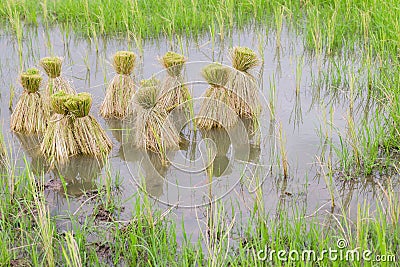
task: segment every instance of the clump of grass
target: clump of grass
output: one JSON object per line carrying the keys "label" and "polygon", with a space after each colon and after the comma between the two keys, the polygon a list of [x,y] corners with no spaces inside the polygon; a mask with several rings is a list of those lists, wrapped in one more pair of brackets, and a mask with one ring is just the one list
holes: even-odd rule
{"label": "clump of grass", "polygon": [[169,51],[160,60],[162,64],[165,68],[168,74],[161,88],[161,92],[159,104],[161,108],[163,108],[169,112],[176,107],[181,108],[181,105],[190,99],[190,94],[188,88],[184,84],[182,76],[182,71],[186,58],[182,55]]}
{"label": "clump of grass", "polygon": [[166,111],[158,105],[160,92],[159,85],[154,79],[153,81],[143,81],[140,89],[135,95],[134,99],[135,109],[137,113],[134,137],[135,145],[139,148],[152,151],[159,154],[163,160],[165,158],[166,149],[174,149],[179,148],[179,134],[175,128]]}
{"label": "clump of grass", "polygon": [[260,63],[255,52],[249,48],[247,47],[235,47],[230,51],[230,55],[232,62],[232,66],[236,69],[243,72],[246,72],[251,69],[255,67]]}
{"label": "clump of grass", "polygon": [[133,80],[130,75],[131,75],[133,71],[135,66],[136,56],[133,52],[125,51],[118,51],[114,56],[113,61],[113,65],[116,72],[117,73],[109,84],[107,89],[105,98],[101,105],[100,109],[100,113],[102,117],[109,118],[113,117],[116,118],[123,118],[132,113],[132,108],[131,101],[132,97],[135,92],[135,85]]}
{"label": "clump of grass", "polygon": [[2,127],[0,127],[0,171],[6,161],[7,157],[6,159],[7,152],[2,131]]}
{"label": "clump of grass", "polygon": [[43,68],[49,77],[50,78],[55,78],[60,76],[61,75],[62,59],[58,57],[45,57],[40,60],[40,64]]}
{"label": "clump of grass", "polygon": [[37,69],[30,69],[20,75],[20,82],[24,90],[17,103],[16,107],[11,115],[10,126],[12,131],[28,134],[34,134],[43,133],[46,129],[48,120],[50,115],[48,107],[45,103],[45,101],[39,90],[42,80],[42,78]]}
{"label": "clump of grass", "polygon": [[257,84],[254,76],[248,72],[259,64],[259,60],[255,52],[246,47],[234,47],[229,52],[232,64],[235,70],[232,75],[231,79],[229,81],[227,86],[232,92],[232,101],[236,112],[240,117],[254,118],[258,113],[260,106],[258,98]]}
{"label": "clump of grass", "polygon": [[225,87],[230,77],[230,68],[217,63],[213,63],[203,68],[202,75],[210,85],[204,95],[205,99],[202,103],[196,122],[199,127],[205,129],[231,127],[237,122],[237,117],[234,111],[229,108],[235,106],[232,101],[231,92]]}
{"label": "clump of grass", "polygon": [[87,93],[82,93],[75,95],[66,94],[63,90],[52,95],[51,100],[52,109],[56,112],[52,117],[49,123],[48,129],[45,134],[41,147],[42,153],[52,162],[57,162],[62,164],[67,162],[71,156],[80,154],[101,157],[111,150],[112,144],[107,135],[93,116],[89,114],[92,102],[91,95]]}
{"label": "clump of grass", "polygon": [[63,91],[68,94],[76,94],[76,92],[71,85],[66,79],[62,77],[61,73],[62,65],[62,59],[59,57],[45,57],[40,60],[39,64],[45,71],[49,78],[45,87],[46,95],[50,101],[51,95],[59,91]]}

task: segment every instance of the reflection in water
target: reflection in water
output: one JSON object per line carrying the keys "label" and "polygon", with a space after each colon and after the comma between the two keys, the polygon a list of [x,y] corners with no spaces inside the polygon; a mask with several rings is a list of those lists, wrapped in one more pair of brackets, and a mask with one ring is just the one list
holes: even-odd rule
{"label": "reflection in water", "polygon": [[296,128],[299,129],[301,123],[302,125],[303,121],[303,116],[302,109],[300,92],[298,91],[296,91],[294,99],[295,99],[294,102],[293,108],[291,112],[291,114],[289,118],[289,123],[293,121],[293,128],[296,129]]}
{"label": "reflection in water", "polygon": [[234,146],[235,150],[235,159],[241,161],[255,163],[255,164],[259,163],[261,151],[260,143],[261,139],[261,132],[256,120],[251,119],[247,118],[241,118],[240,123],[233,128],[231,132]]}
{"label": "reflection in water", "polygon": [[208,171],[213,177],[219,177],[223,175],[229,175],[232,171],[230,164],[229,166],[230,161],[227,155],[229,151],[231,144],[231,138],[226,130],[222,128],[213,128],[207,131],[202,130],[201,132],[202,136],[206,143],[207,155],[216,155],[211,165],[209,166]]}
{"label": "reflection in water", "polygon": [[111,132],[113,136],[117,141],[121,143],[123,139],[123,135],[125,124],[127,124],[128,120],[124,121],[119,119],[113,118],[108,118],[106,121],[107,126],[108,128]]}
{"label": "reflection in water", "polygon": [[149,151],[144,151],[137,149],[134,145],[127,143],[124,144],[121,144],[118,154],[121,159],[127,162],[134,163],[138,170],[134,175],[138,174],[139,177],[135,177],[136,181],[140,182],[143,178],[145,183],[145,189],[150,195],[154,197],[160,197],[163,193],[164,178],[169,166],[165,166],[162,162],[159,154]]}
{"label": "reflection in water", "polygon": [[47,159],[41,155],[40,150],[40,146],[42,139],[42,137],[38,135],[27,135],[19,133],[14,133],[20,143],[22,148],[27,156],[31,157],[30,167],[33,174],[37,176],[48,172],[50,168]]}
{"label": "reflection in water", "polygon": [[367,176],[361,180],[340,180],[336,183],[336,187],[338,191],[340,205],[339,208],[346,210],[350,209],[352,202],[358,202],[359,198],[366,199],[369,197],[372,199],[377,199],[384,196],[384,198],[388,197],[387,192],[397,191],[400,185],[400,181],[398,178],[398,174],[394,173],[389,173],[387,174],[374,175]]}
{"label": "reflection in water", "polygon": [[190,117],[190,112],[183,110],[175,110],[171,114],[173,118],[175,125],[180,132],[180,141],[179,148],[181,152],[185,152],[184,154],[185,158],[190,160],[190,162],[194,162],[197,158],[198,146],[199,139],[198,130],[194,122]]}
{"label": "reflection in water", "polygon": [[[66,184],[67,194],[71,196],[78,197],[82,195],[86,192],[96,189],[96,185],[94,182],[100,174],[105,162],[104,160],[99,159],[95,157],[83,156],[76,156],[70,158],[69,162],[61,165],[56,165],[55,169],[51,171],[57,179],[63,178]],[[60,191],[65,191],[61,186]]]}
{"label": "reflection in water", "polygon": [[[159,154],[149,151],[145,151],[137,148],[132,140],[133,136],[133,120],[108,120],[107,123],[112,132],[113,136],[121,143],[118,153],[118,157],[119,157],[126,162],[133,163],[138,169],[137,171],[130,173],[135,175],[136,181],[140,182],[143,178],[145,182],[145,189],[152,197],[160,197],[163,193],[164,178],[169,166],[164,166]],[[137,178],[136,174],[140,174]]]}

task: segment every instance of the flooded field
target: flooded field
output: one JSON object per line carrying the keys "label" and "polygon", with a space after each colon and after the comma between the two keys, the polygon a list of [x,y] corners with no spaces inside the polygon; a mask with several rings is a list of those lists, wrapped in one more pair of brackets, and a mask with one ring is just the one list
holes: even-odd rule
{"label": "flooded field", "polygon": [[[261,210],[279,222],[284,210],[293,217],[311,218],[322,224],[333,221],[331,216],[348,216],[349,220],[358,220],[361,213],[360,204],[368,205],[368,212],[375,213],[376,203],[386,200],[388,190],[397,196],[399,192],[397,167],[390,169],[375,168],[366,176],[365,171],[351,172],[355,161],[351,154],[360,151],[359,147],[371,142],[373,134],[360,137],[358,129],[375,129],[384,121],[376,121],[377,116],[383,109],[369,91],[371,73],[379,72],[378,59],[371,59],[367,68],[363,47],[334,56],[305,48],[305,37],[286,27],[284,23],[279,32],[251,26],[230,36],[206,35],[196,39],[179,37],[161,38],[139,43],[116,37],[87,39],[59,29],[27,28],[23,34],[24,38],[19,43],[14,35],[4,31],[0,34],[0,111],[4,142],[9,152],[8,166],[18,173],[29,167],[38,183],[44,186],[44,196],[58,232],[68,233],[90,222],[102,225],[103,229],[110,229],[119,224],[129,227],[133,215],[141,211],[136,202],[147,203],[153,209],[161,212],[161,219],[167,218],[176,224],[176,238],[179,244],[199,244],[205,251],[213,245],[212,241],[204,241],[207,232],[213,225],[210,221],[215,215],[226,220],[222,222],[231,234],[226,239],[236,248],[241,246],[247,228],[252,228],[246,222],[259,222],[254,214]],[[11,113],[22,90],[18,80],[21,70],[38,65],[39,59],[46,56],[59,56],[64,59],[62,73],[78,92],[88,92],[94,97],[91,113],[106,131],[113,144],[112,150],[104,160],[80,156],[74,157],[66,164],[51,165],[39,154],[41,137],[12,133],[9,127]],[[168,164],[162,164],[158,155],[135,148],[132,142],[133,118],[122,120],[101,118],[99,111],[108,83],[115,74],[111,63],[113,54],[119,50],[132,50],[139,56],[133,76],[138,90],[140,81],[154,76],[163,81],[166,75],[159,58],[168,51],[176,51],[188,58],[184,71],[184,80],[191,93],[190,112],[173,111],[169,116],[180,131],[180,150],[168,151],[167,158]],[[240,119],[234,128],[205,131],[196,127],[195,121],[206,90],[209,86],[201,75],[202,68],[215,61],[231,66],[227,50],[234,46],[246,46],[254,50],[262,60],[253,73],[257,80],[262,106],[258,129],[251,120]],[[98,246],[96,252],[110,247],[102,247],[105,236],[94,232],[84,237]],[[217,209],[222,203],[223,211]],[[371,158],[381,155],[377,152]],[[113,266],[119,266],[114,259]]]}
{"label": "flooded field", "polygon": [[[376,186],[373,181],[380,178],[372,175],[370,181],[341,181],[340,177],[327,181],[323,176],[328,162],[335,164],[338,155],[333,150],[341,147],[339,137],[345,138],[349,127],[349,114],[356,121],[375,105],[364,96],[351,96],[351,89],[346,83],[349,76],[347,69],[355,70],[361,66],[356,54],[351,58],[327,58],[323,55],[311,54],[304,48],[302,38],[284,28],[278,47],[276,34],[261,29],[255,34],[249,31],[241,32],[224,41],[207,37],[200,40],[160,40],[146,43],[140,51],[131,43],[116,39],[101,39],[94,42],[64,34],[56,29],[46,33],[41,29],[25,33],[26,38],[23,43],[22,62],[18,60],[18,48],[12,37],[3,32],[0,42],[0,46],[4,53],[0,56],[2,89],[1,110],[6,143],[11,146],[17,165],[22,165],[23,155],[37,167],[36,174],[45,173],[46,182],[50,181],[47,197],[53,215],[63,215],[66,211],[73,212],[81,206],[83,194],[98,190],[99,185],[111,183],[119,188],[115,197],[119,199],[122,210],[120,216],[131,215],[131,196],[140,188],[145,189],[161,208],[176,207],[173,211],[178,220],[182,218],[195,233],[199,214],[194,207],[207,205],[212,200],[221,199],[245,214],[248,206],[252,206],[253,195],[258,186],[262,186],[264,203],[269,212],[274,212],[281,205],[305,208],[310,215],[317,209],[322,212],[331,208],[331,192],[335,197],[336,208],[349,207],[354,211],[360,202],[374,202]],[[105,120],[98,116],[98,108],[104,96],[107,83],[114,73],[110,61],[113,53],[118,50],[132,49],[140,55],[139,64],[135,71],[135,83],[154,75],[162,80],[165,76],[158,58],[169,50],[181,51],[189,59],[184,74],[193,98],[194,118],[208,85],[200,75],[201,68],[214,61],[230,65],[227,49],[232,45],[248,46],[258,52],[262,57],[262,65],[254,72],[259,82],[262,111],[260,119],[260,130],[252,136],[247,135],[251,122],[242,122],[232,130],[215,130],[210,139],[214,142],[214,172],[210,175],[207,171],[206,147],[203,137],[208,134],[194,127],[192,118],[181,117],[183,121],[181,135],[183,139],[180,150],[171,152],[169,156],[170,166],[163,166],[157,156],[151,155],[134,148],[126,137],[131,126],[129,121]],[[38,66],[39,58],[55,54],[64,58],[63,75],[71,82],[78,92],[90,92],[94,97],[92,112],[112,139],[114,146],[105,164],[91,158],[75,158],[65,166],[50,168],[37,152],[38,141],[11,133],[8,129],[10,114],[8,107],[10,101],[10,90],[14,91],[13,102],[22,90],[16,80],[21,66],[27,67]],[[61,183],[57,187],[51,186],[61,175],[65,178],[68,201]],[[362,83],[365,78],[359,75],[353,85]],[[288,166],[287,178],[283,172],[285,161]]]}

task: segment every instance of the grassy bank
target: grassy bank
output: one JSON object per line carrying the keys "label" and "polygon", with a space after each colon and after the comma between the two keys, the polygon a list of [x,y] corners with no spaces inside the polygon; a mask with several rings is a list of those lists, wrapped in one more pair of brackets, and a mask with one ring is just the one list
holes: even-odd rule
{"label": "grassy bank", "polygon": [[[260,188],[253,199],[253,207],[249,206],[250,218],[243,221],[235,210],[225,210],[223,202],[217,202],[204,209],[205,218],[198,218],[199,238],[194,240],[186,233],[184,228],[171,220],[173,211],[169,210],[154,210],[150,199],[139,193],[126,204],[135,207],[130,218],[121,220],[118,211],[118,196],[113,197],[112,204],[106,195],[107,190],[100,186],[95,194],[82,198],[80,207],[62,216],[51,216],[51,206],[46,204],[43,180],[38,177],[34,178],[27,164],[24,169],[3,171],[0,181],[0,258],[1,266],[111,266],[129,265],[142,266],[239,266],[280,265],[285,262],[290,265],[315,266],[359,266],[361,261],[366,266],[393,266],[394,260],[399,258],[400,230],[398,223],[400,212],[400,201],[389,191],[382,188],[383,200],[377,204],[377,210],[372,214],[366,204],[360,204],[357,218],[353,221],[348,216],[349,210],[345,210],[341,213],[321,216],[307,215],[298,208],[279,208],[274,216],[266,214],[263,208],[262,198],[263,192]],[[278,251],[298,251],[291,254],[277,254]],[[177,240],[177,232],[183,232],[183,240]],[[324,251],[329,249],[337,251],[330,256]],[[348,257],[360,257],[360,262]],[[361,258],[365,250],[368,257]],[[310,257],[304,261],[301,257]],[[350,252],[356,250],[361,254]]]}
{"label": "grassy bank", "polygon": [[360,43],[366,47],[371,46],[376,53],[398,55],[400,23],[398,17],[400,10],[400,3],[394,0],[386,1],[352,1],[348,0],[324,1],[319,0],[311,1],[279,1],[243,0],[237,1],[231,0],[223,1],[209,0],[205,1],[191,0],[162,1],[94,0],[80,1],[76,0],[56,1],[11,0],[0,2],[0,19],[12,29],[17,30],[23,22],[28,25],[37,25],[41,23],[45,25],[58,25],[90,37],[97,37],[103,35],[121,34],[130,38],[145,38],[176,34],[184,34],[188,36],[196,36],[202,33],[220,34],[222,38],[225,33],[229,33],[235,28],[240,28],[251,23],[270,27],[275,30],[279,30],[284,22],[305,34],[307,44],[317,50],[325,50],[329,52],[340,51],[344,46],[350,48],[356,43]]}

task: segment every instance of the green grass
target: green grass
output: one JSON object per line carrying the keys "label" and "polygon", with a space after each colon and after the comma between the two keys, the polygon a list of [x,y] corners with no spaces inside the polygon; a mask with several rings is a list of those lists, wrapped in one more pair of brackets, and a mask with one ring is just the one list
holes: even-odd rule
{"label": "green grass", "polygon": [[[255,24],[276,32],[278,50],[283,24],[302,35],[309,52],[322,60],[328,55],[331,63],[315,82],[329,109],[335,103],[346,99],[346,132],[338,132],[332,124],[332,114],[325,116],[325,125],[321,126],[321,137],[327,141],[338,157],[338,164],[327,161],[327,171],[323,175],[331,193],[332,205],[338,202],[335,198],[333,175],[340,173],[348,180],[369,175],[375,170],[387,173],[388,169],[398,173],[400,110],[400,18],[400,2],[395,0],[384,1],[362,0],[307,1],[215,0],[196,0],[154,1],[103,0],[81,1],[76,0],[54,1],[12,0],[0,2],[0,20],[7,29],[15,35],[19,50],[20,63],[22,63],[22,45],[24,38],[24,26],[42,24],[46,27],[59,26],[66,31],[89,37],[110,36],[118,35],[133,40],[140,46],[142,40],[165,36],[184,35],[197,38],[206,33],[224,39],[234,31],[250,24]],[[0,171],[0,266],[26,263],[33,266],[105,266],[122,264],[144,266],[230,266],[283,265],[275,252],[270,263],[257,260],[257,252],[265,249],[302,251],[312,249],[318,254],[329,248],[336,249],[339,237],[345,239],[350,249],[371,250],[373,255],[394,255],[399,260],[400,234],[400,202],[389,178],[385,180],[386,187],[381,186],[375,210],[364,203],[359,205],[355,219],[351,219],[347,209],[325,215],[309,216],[297,206],[294,210],[279,208],[273,216],[264,211],[263,195],[267,193],[260,188],[255,195],[253,205],[249,205],[249,219],[241,220],[234,207],[228,213],[225,203],[218,202],[205,209],[206,218],[198,219],[200,236],[198,240],[193,240],[183,225],[178,225],[168,213],[154,208],[150,199],[140,193],[133,196],[129,202],[123,203],[113,191],[112,178],[108,168],[104,183],[99,186],[98,194],[91,201],[92,213],[86,214],[82,211],[67,214],[63,219],[69,222],[70,228],[62,231],[58,217],[51,216],[44,194],[42,177],[33,177],[26,162],[24,166],[15,167],[12,160],[6,159]],[[318,263],[301,261],[299,266],[341,266],[345,265],[360,266],[358,262],[331,262],[327,257]],[[119,209],[122,205],[132,205],[134,209],[129,220],[120,221]],[[275,81],[271,79],[271,117],[275,117]],[[99,223],[95,217],[103,211],[112,215],[110,221]],[[339,144],[331,143],[332,135],[339,135]],[[364,262],[364,266],[379,266],[378,262]],[[355,119],[354,112],[364,112],[365,116]],[[289,259],[287,265],[298,265]],[[182,233],[183,239],[177,240],[178,233]],[[393,266],[390,262],[381,265]]]}
{"label": "green grass", "polygon": [[[310,1],[286,1],[282,0],[270,1],[253,0],[225,1],[210,0],[138,1],[118,0],[114,1],[108,0],[67,0],[63,1],[33,0],[12,0],[0,2],[0,19],[17,33],[21,32],[21,21],[29,25],[37,25],[41,23],[48,25],[57,24],[66,29],[92,37],[103,35],[109,35],[122,34],[130,38],[144,39],[163,35],[184,34],[188,36],[197,36],[212,29],[223,35],[231,33],[234,28],[241,28],[250,23],[269,26],[276,30],[280,33],[284,18],[288,25],[305,34],[307,44],[312,48],[321,48],[329,53],[340,51],[343,47],[352,48],[355,43],[367,47],[371,46],[375,52],[397,57],[400,41],[400,21],[398,17],[400,10],[400,4],[397,0],[382,1],[343,0],[327,1],[318,0]],[[19,39],[23,38],[17,34]]]}
{"label": "green grass", "polygon": [[[0,262],[5,266],[18,262],[28,263],[32,266],[105,266],[123,264],[141,266],[253,266],[263,264],[270,266],[283,264],[276,252],[271,258],[263,252],[273,250],[298,251],[299,255],[305,250],[313,250],[318,256],[326,249],[337,249],[338,239],[345,239],[348,245],[343,251],[357,248],[361,251],[370,250],[373,258],[377,255],[394,255],[398,260],[400,240],[400,228],[398,224],[400,213],[400,203],[390,187],[383,189],[383,200],[378,202],[376,210],[369,209],[367,204],[359,204],[356,218],[352,220],[349,216],[349,210],[322,216],[307,216],[301,208],[278,208],[275,215],[265,214],[262,201],[263,190],[259,188],[254,200],[254,205],[249,207],[250,217],[243,220],[234,209],[226,210],[224,201],[219,201],[204,209],[205,218],[198,218],[199,232],[199,240],[192,239],[183,227],[172,220],[171,210],[164,211],[154,208],[150,199],[140,193],[132,197],[130,201],[124,204],[134,207],[130,218],[123,220],[114,212],[111,220],[100,222],[96,219],[96,208],[86,215],[82,210],[62,217],[71,224],[67,230],[61,230],[62,218],[51,216],[44,195],[42,178],[33,176],[26,164],[24,169],[12,171],[12,175],[3,172],[0,181],[0,239]],[[321,266],[341,266],[349,264],[343,259],[331,262],[327,256],[317,264]],[[95,207],[107,196],[100,194],[88,202]],[[299,261],[300,266],[315,266],[316,262]],[[287,264],[296,266],[296,260],[288,259]],[[177,232],[182,232],[183,239],[177,240]],[[359,266],[359,262],[349,262],[350,266]],[[364,262],[365,266],[375,266],[373,262]],[[388,261],[387,266],[393,266]]]}

